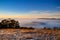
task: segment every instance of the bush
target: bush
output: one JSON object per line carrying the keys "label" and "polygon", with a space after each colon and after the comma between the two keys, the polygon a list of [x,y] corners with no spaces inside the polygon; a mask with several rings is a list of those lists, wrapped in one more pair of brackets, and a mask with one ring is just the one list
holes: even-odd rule
{"label": "bush", "polygon": [[53,27],[54,30],[60,30],[60,27]]}
{"label": "bush", "polygon": [[20,28],[19,23],[20,22],[13,20],[15,19],[5,19],[1,21],[0,24],[0,28]]}

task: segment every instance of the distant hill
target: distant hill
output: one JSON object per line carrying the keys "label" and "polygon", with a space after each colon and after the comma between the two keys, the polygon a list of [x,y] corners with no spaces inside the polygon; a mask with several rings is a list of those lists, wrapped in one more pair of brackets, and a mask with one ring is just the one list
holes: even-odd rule
{"label": "distant hill", "polygon": [[40,19],[51,20],[60,20],[60,18],[38,18],[36,19]]}

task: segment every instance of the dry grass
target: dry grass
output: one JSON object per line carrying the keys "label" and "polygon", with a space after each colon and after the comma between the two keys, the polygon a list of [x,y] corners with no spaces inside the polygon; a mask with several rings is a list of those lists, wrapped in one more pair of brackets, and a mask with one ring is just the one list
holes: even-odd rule
{"label": "dry grass", "polygon": [[[44,36],[42,35],[47,34],[49,37],[53,32],[53,34],[55,37],[60,38],[60,30],[45,30],[39,29],[41,30],[35,29],[34,30],[28,29],[0,29],[0,35],[7,34],[5,35],[10,34],[11,34],[15,35],[16,33],[21,35],[25,33],[36,33],[36,37],[37,35],[41,35]],[[29,34],[25,34],[27,35],[25,37],[31,36]],[[16,38],[18,38],[20,37],[16,35]],[[34,36],[33,34],[32,36]]]}

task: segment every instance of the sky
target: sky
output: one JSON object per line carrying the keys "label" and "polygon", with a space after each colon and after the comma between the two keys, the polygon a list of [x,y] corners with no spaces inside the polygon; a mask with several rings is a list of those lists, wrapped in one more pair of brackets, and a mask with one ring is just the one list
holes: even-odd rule
{"label": "sky", "polygon": [[60,0],[0,0],[0,18],[60,18]]}

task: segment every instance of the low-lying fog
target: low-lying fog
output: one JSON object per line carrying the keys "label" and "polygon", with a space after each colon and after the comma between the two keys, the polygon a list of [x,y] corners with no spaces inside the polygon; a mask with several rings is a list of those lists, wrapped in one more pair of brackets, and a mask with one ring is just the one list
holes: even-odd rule
{"label": "low-lying fog", "polygon": [[[20,24],[21,27],[30,27],[39,28],[48,27],[52,27],[50,28],[55,27],[60,27],[60,20],[56,20],[50,19],[52,20],[48,19],[27,19],[23,18],[25,19],[19,18],[15,18],[15,20],[18,20]],[[0,20],[2,20],[1,18]]]}

